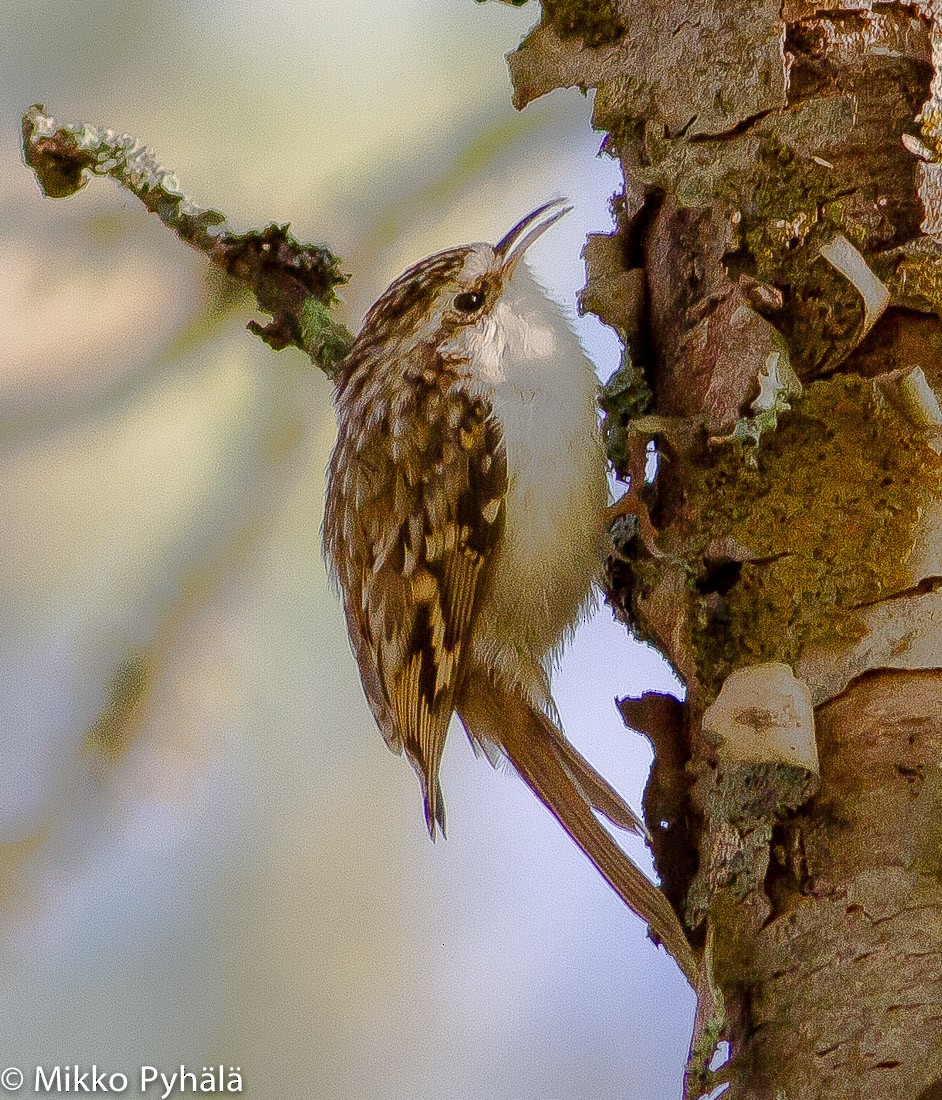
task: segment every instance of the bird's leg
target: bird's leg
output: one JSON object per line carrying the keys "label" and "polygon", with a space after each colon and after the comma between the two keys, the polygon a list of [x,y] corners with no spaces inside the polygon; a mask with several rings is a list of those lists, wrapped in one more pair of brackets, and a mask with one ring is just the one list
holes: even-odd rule
{"label": "bird's leg", "polygon": [[633,514],[638,521],[638,532],[645,548],[653,557],[659,558],[664,556],[657,545],[657,531],[652,522],[649,510],[641,495],[641,490],[645,483],[645,474],[648,455],[646,437],[641,434],[631,434],[629,438],[627,451],[629,482],[627,490],[618,501],[608,507],[606,514],[606,520],[609,527],[618,519]]}

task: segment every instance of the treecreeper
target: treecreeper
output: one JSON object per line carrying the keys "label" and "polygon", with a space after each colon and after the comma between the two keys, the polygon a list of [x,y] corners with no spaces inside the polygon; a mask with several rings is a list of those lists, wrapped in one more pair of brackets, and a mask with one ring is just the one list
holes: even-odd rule
{"label": "treecreeper", "polygon": [[596,415],[594,370],[558,305],[548,300],[522,261],[526,249],[570,209],[553,199],[522,219],[495,245],[481,243],[446,249],[412,266],[394,281],[367,313],[361,331],[334,378],[338,436],[328,467],[324,528],[324,552],[340,591],[352,646],[368,703],[389,747],[408,756],[419,777],[431,837],[446,824],[438,771],[450,722],[456,712],[473,744],[494,760],[502,753],[627,905],[644,919],[693,982],[698,966],[671,903],[624,854],[595,816],[596,810],[616,826],[645,835],[644,825],[627,803],[570,743],[562,732],[549,681],[549,666],[586,610],[600,568],[606,528],[607,484]]}

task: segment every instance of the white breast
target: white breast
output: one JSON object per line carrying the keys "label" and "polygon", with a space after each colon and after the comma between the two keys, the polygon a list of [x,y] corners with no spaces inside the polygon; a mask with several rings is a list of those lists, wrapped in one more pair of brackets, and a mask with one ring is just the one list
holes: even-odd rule
{"label": "white breast", "polygon": [[558,306],[548,300],[522,264],[507,291],[488,316],[473,360],[481,389],[486,391],[502,428],[506,445],[509,480],[504,541],[496,562],[490,603],[478,622],[474,648],[489,655],[489,664],[535,666],[557,651],[584,610],[600,565],[607,484],[596,416],[594,370]]}

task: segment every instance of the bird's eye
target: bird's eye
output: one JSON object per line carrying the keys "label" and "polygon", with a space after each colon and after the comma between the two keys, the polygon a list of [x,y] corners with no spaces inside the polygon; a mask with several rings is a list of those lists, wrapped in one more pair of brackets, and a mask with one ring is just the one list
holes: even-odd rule
{"label": "bird's eye", "polygon": [[484,300],[484,294],[479,291],[468,291],[456,295],[454,302],[454,307],[458,310],[462,312],[472,313],[480,307]]}

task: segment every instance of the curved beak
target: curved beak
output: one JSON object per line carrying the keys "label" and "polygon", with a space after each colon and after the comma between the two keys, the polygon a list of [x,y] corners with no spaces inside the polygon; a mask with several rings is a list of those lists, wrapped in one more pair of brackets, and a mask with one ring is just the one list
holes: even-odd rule
{"label": "curved beak", "polygon": [[[563,205],[567,200],[557,198],[545,203],[520,220],[494,247],[495,252],[501,261],[501,274],[506,279],[510,278],[526,250],[544,233],[573,208]],[[547,212],[562,205],[562,209],[556,209],[548,217],[542,218]]]}

